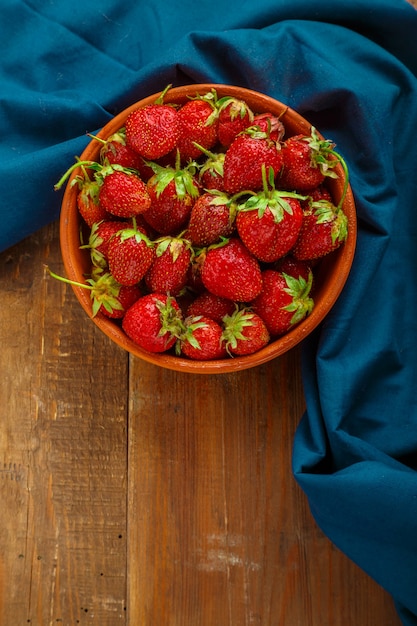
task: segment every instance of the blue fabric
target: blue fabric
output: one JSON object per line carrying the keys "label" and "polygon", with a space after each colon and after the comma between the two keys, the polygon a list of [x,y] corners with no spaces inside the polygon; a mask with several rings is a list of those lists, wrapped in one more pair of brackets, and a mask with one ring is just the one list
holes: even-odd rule
{"label": "blue fabric", "polygon": [[303,372],[307,409],[294,438],[293,465],[295,477],[305,492],[317,523],[334,543],[392,594],[404,625],[417,626],[417,296],[416,276],[417,145],[417,12],[404,0],[351,0],[347,3],[323,0],[230,0],[215,11],[212,0],[184,0],[180,5],[169,0],[140,0],[133,3],[111,0],[92,0],[86,3],[3,0],[0,27],[0,210],[1,216],[0,247],[2,251],[58,217],[62,194],[53,191],[53,185],[89,141],[86,132],[94,132],[126,106],[173,83],[218,82],[240,85],[264,92],[285,102],[303,114],[329,138],[333,139],[349,164],[359,219],[358,245],[352,273],[340,299],[320,328],[303,345]]}

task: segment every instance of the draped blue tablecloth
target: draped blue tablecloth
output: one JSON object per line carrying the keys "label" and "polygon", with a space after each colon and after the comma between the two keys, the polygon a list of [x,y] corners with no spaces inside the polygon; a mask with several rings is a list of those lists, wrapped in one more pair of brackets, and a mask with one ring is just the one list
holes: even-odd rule
{"label": "draped blue tablecloth", "polygon": [[392,594],[404,625],[417,625],[417,115],[417,11],[404,0],[258,0],[231,0],[214,9],[212,0],[140,0],[136,2],[96,0],[86,3],[4,0],[0,23],[0,250],[4,250],[58,217],[62,194],[53,191],[53,185],[89,141],[86,132],[94,132],[127,105],[166,86],[200,82],[235,84],[261,91],[289,104],[310,120],[328,138],[334,140],[349,166],[359,219],[358,245],[352,271],[341,298],[318,330],[303,345],[303,375],[307,408],[294,438],[293,475],[304,490],[317,523],[333,543]]}

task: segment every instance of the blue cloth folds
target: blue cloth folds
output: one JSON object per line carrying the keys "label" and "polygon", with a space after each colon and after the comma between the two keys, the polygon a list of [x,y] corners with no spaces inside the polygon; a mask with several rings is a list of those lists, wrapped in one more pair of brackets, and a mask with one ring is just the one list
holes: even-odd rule
{"label": "blue cloth folds", "polygon": [[293,474],[305,493],[316,521],[332,542],[392,594],[404,626],[417,626],[417,283],[415,278],[417,267],[417,143],[417,11],[404,0],[351,0],[348,4],[325,0],[229,0],[220,11],[213,11],[211,0],[184,0],[180,6],[167,0],[149,0],[129,3],[106,0],[80,4],[34,0],[5,0],[0,25],[0,215],[0,250],[4,250],[58,217],[62,194],[53,191],[54,184],[88,142],[87,132],[93,133],[127,105],[166,86],[200,82],[236,84],[264,92],[294,107],[334,141],[348,163],[357,206],[359,227],[357,250],[351,274],[342,295],[322,325],[303,344],[303,376],[307,408],[294,437]]}

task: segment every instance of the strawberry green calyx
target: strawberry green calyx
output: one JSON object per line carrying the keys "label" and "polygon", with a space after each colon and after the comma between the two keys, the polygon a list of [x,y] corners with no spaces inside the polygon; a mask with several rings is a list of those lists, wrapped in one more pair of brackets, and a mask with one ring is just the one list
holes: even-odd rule
{"label": "strawberry green calyx", "polygon": [[224,173],[224,167],[225,153],[219,153],[218,155],[214,155],[213,158],[208,158],[202,166],[199,171],[200,177],[202,177],[206,171],[211,171],[212,174],[216,174],[220,177],[223,177]]}
{"label": "strawberry green calyx", "polygon": [[71,186],[79,185],[77,186],[85,199],[90,198],[96,204],[98,204],[99,193],[100,187],[100,182],[95,179],[90,179],[86,168],[84,163],[78,161],[78,165],[81,169],[81,174],[77,174],[71,184]]}
{"label": "strawberry green calyx", "polygon": [[313,211],[316,218],[316,223],[320,224],[328,222],[332,223],[331,232],[332,243],[343,242],[347,239],[348,233],[348,219],[341,207],[337,206],[337,207],[327,200],[324,199],[312,202],[309,205]]}
{"label": "strawberry green calyx", "polygon": [[204,125],[206,126],[210,126],[215,123],[218,117],[218,107],[217,109],[218,98],[216,90],[213,87],[210,91],[203,95],[197,94],[194,96],[190,96],[189,100],[200,100],[207,103],[211,106],[213,110],[211,114],[207,118]]}
{"label": "strawberry green calyx", "polygon": [[192,142],[194,146],[198,148],[207,158],[199,169],[200,178],[204,171],[211,169],[216,172],[219,176],[223,176],[223,172],[224,160],[225,156],[224,152],[215,153],[205,148],[196,142]]}
{"label": "strawberry green calyx", "polygon": [[96,179],[103,180],[107,176],[115,172],[122,172],[128,175],[132,175],[137,176],[137,171],[133,169],[123,166],[117,163],[111,163],[106,160],[102,164],[98,164],[100,167],[93,167],[96,173],[95,174]]}
{"label": "strawberry green calyx", "polygon": [[187,318],[186,322],[183,326],[182,331],[176,343],[175,347],[175,351],[176,355],[180,355],[182,351],[182,346],[184,342],[188,342],[192,347],[199,350],[201,346],[199,342],[194,333],[197,329],[204,328],[208,326],[207,322],[202,321],[202,316],[194,316],[191,318]]}
{"label": "strawberry green calyx", "polygon": [[338,160],[329,159],[329,156],[334,154],[334,150],[335,145],[331,140],[321,139],[320,138],[315,127],[311,127],[311,136],[306,136],[300,139],[307,143],[310,149],[310,154],[313,167],[319,167],[323,175],[334,178],[337,178],[337,174],[332,169],[338,164]]}
{"label": "strawberry green calyx", "polygon": [[96,204],[98,203],[100,186],[99,182],[95,180],[89,180],[88,177],[86,178],[80,176],[76,176],[74,180],[73,184],[78,184],[80,190],[83,195],[90,197],[92,201]]}
{"label": "strawberry green calyx", "polygon": [[190,250],[192,254],[194,253],[191,242],[183,237],[181,234],[176,237],[172,236],[164,236],[157,239],[152,243],[155,245],[155,252],[157,257],[162,256],[168,249],[170,253],[174,262],[178,259],[179,255],[186,250]]}
{"label": "strawberry green calyx", "polygon": [[126,134],[125,127],[122,127],[116,132],[107,138],[104,143],[107,143],[113,141],[119,142],[123,144],[124,145],[126,145]]}
{"label": "strawberry green calyx", "polygon": [[348,219],[346,215],[342,209],[338,209],[336,218],[332,226],[332,242],[334,243],[339,242],[343,243],[347,239],[348,233]]}
{"label": "strawberry green calyx", "polygon": [[302,140],[307,142],[311,151],[311,155],[312,165],[319,168],[323,175],[332,178],[339,178],[334,169],[339,163],[343,169],[344,177],[344,186],[340,200],[338,204],[338,209],[342,206],[346,196],[349,180],[349,174],[346,162],[339,152],[334,150],[335,144],[330,140],[322,139],[321,140],[315,127],[311,127],[311,137],[304,137]]}
{"label": "strawberry green calyx", "polygon": [[173,337],[179,339],[183,336],[185,327],[180,313],[177,308],[173,306],[174,298],[168,295],[165,300],[155,299],[155,305],[159,312],[160,328],[158,335],[162,337],[167,334],[169,340]]}
{"label": "strawberry green calyx", "polygon": [[176,162],[175,167],[166,166],[162,166],[155,162],[144,160],[145,164],[152,168],[155,173],[156,191],[158,197],[162,194],[166,187],[174,180],[176,194],[179,199],[183,199],[188,195],[194,198],[199,197],[199,192],[194,177],[198,169],[197,163],[191,160],[185,167],[181,168],[180,163],[180,155],[177,150]]}
{"label": "strawberry green calyx", "polygon": [[131,238],[135,238],[138,243],[142,241],[150,248],[154,247],[154,241],[150,240],[148,236],[137,227],[136,219],[132,217],[132,227],[127,227],[120,230],[117,234],[119,238],[122,243]]}
{"label": "strawberry green calyx", "polygon": [[235,198],[245,194],[250,196],[245,201],[238,206],[237,211],[240,212],[257,211],[260,219],[263,215],[268,207],[277,223],[281,222],[284,217],[285,212],[291,215],[293,214],[293,209],[288,201],[289,198],[300,200],[306,200],[309,196],[304,196],[295,192],[280,191],[275,189],[274,176],[273,168],[269,168],[267,181],[266,168],[262,165],[262,170],[263,190],[256,193],[250,191],[237,193]]}
{"label": "strawberry green calyx", "polygon": [[263,130],[259,127],[259,126],[255,125],[254,126],[250,126],[244,129],[241,133],[241,134],[245,135],[249,135],[251,138],[256,139],[268,139],[273,143],[269,136],[268,132]]}
{"label": "strawberry green calyx", "polygon": [[292,299],[292,302],[284,307],[282,309],[293,314],[291,320],[292,325],[296,324],[310,314],[314,306],[314,300],[309,296],[313,281],[313,274],[311,270],[307,280],[301,276],[298,279],[283,272],[283,276],[286,282],[287,286],[284,290]]}
{"label": "strawberry green calyx", "polygon": [[111,314],[116,310],[123,310],[123,307],[118,298],[120,292],[121,286],[111,275],[110,273],[105,273],[97,279],[87,279],[87,282],[91,287],[92,311],[93,317],[96,316],[102,305],[106,311]]}
{"label": "strawberry green calyx", "polygon": [[[137,171],[130,168],[123,167],[122,165],[116,164],[111,164],[107,162],[102,163],[88,160],[82,161],[76,157],[76,161],[64,174],[61,178],[54,186],[54,190],[59,190],[75,169],[80,168],[83,170],[84,176],[87,176],[86,172],[86,168],[92,170],[96,181],[98,185],[102,184],[104,178],[108,175],[116,171],[123,172],[130,175],[137,175]],[[80,184],[80,177],[76,176],[70,185]]]}
{"label": "strawberry green calyx", "polygon": [[293,214],[293,209],[287,200],[289,198],[298,199],[298,200],[306,198],[294,192],[273,191],[275,192],[266,195],[262,192],[253,196],[237,208],[239,212],[244,212],[256,210],[260,219],[263,215],[268,207],[274,217],[274,221],[277,223],[281,222],[284,216],[285,212],[291,215]]}
{"label": "strawberry green calyx", "polygon": [[218,100],[218,96],[217,92],[215,88],[212,88],[212,89],[204,94],[197,93],[195,96],[189,96],[189,100],[202,100],[211,104],[214,109],[217,105]]}
{"label": "strawberry green calyx", "polygon": [[253,313],[250,308],[244,307],[240,309],[237,305],[235,311],[230,315],[224,316],[223,321],[224,328],[222,338],[225,342],[227,352],[230,354],[231,350],[236,349],[238,340],[248,340],[248,337],[244,333],[244,328],[253,326]]}
{"label": "strawberry green calyx", "polygon": [[[209,203],[209,205],[214,207],[219,206],[226,206],[229,210],[229,220],[232,225],[234,221],[238,210],[238,203],[237,201],[241,194],[237,194],[232,196],[223,191],[218,190],[214,189],[211,189],[206,192],[212,197]],[[223,236],[222,239],[226,239]],[[247,193],[245,191],[245,196]]]}
{"label": "strawberry green calyx", "polygon": [[107,267],[107,262],[103,253],[98,250],[99,246],[103,243],[103,239],[100,236],[98,231],[101,221],[95,223],[92,225],[88,240],[88,243],[80,245],[80,249],[86,249],[90,250],[90,254],[93,265],[93,267],[98,268],[103,268]]}
{"label": "strawberry green calyx", "polygon": [[244,119],[247,115],[250,123],[254,120],[254,115],[252,111],[249,107],[247,103],[242,100],[236,98],[232,96],[225,96],[217,100],[216,106],[219,112],[220,112],[227,107],[229,107],[229,113],[231,120],[238,119],[236,118]]}
{"label": "strawberry green calyx", "polygon": [[89,290],[92,303],[92,316],[95,317],[102,306],[107,312],[111,314],[116,310],[122,311],[123,307],[118,298],[120,292],[121,286],[109,273],[105,273],[93,278],[87,279],[86,283],[77,282],[58,275],[53,272],[46,266],[45,268],[52,277],[62,282]]}

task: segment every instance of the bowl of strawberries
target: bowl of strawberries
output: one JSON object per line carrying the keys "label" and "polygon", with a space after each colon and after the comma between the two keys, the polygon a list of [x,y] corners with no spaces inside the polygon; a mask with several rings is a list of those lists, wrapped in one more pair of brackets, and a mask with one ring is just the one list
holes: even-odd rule
{"label": "bowl of strawberries", "polygon": [[76,296],[88,316],[114,343],[141,359],[169,369],[193,373],[217,373],[238,371],[266,363],[294,347],[320,324],[338,298],[350,272],[356,244],[356,211],[346,163],[331,140],[325,138],[304,118],[285,104],[259,92],[231,85],[197,84],[165,89],[129,106],[100,130],[55,184],[57,190],[65,187],[60,216],[60,241],[66,277],[52,275],[71,284]]}

